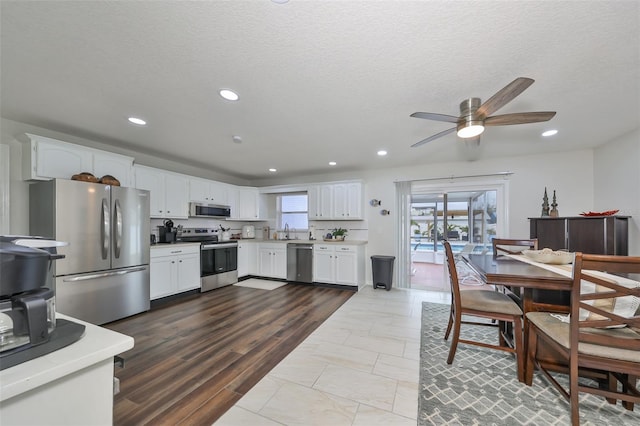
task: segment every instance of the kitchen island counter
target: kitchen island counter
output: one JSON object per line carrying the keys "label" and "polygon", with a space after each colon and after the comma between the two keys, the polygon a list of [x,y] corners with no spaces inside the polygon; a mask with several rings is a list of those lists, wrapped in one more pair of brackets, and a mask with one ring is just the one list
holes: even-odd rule
{"label": "kitchen island counter", "polygon": [[62,318],[85,325],[85,334],[81,339],[68,346],[51,353],[4,370],[0,371],[0,424],[111,424],[113,412],[113,375],[114,368],[113,357],[134,347],[134,338],[57,313],[56,318]]}

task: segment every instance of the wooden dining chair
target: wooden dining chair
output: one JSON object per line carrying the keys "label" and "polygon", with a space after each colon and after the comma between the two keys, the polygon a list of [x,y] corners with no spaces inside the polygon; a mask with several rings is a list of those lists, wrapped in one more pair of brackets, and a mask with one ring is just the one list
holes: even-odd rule
{"label": "wooden dining chair", "polygon": [[[494,259],[500,255],[519,254],[525,250],[537,250],[538,246],[538,239],[520,239],[498,238],[494,238],[492,241],[493,255]],[[496,290],[509,295],[515,296],[514,300],[519,301],[521,297],[521,292],[519,287],[503,286],[496,286]]]}
{"label": "wooden dining chair", "polygon": [[[449,242],[444,240],[446,259],[450,278],[452,299],[449,319],[444,338],[447,341],[452,330],[453,335],[447,360],[447,364],[452,364],[459,343],[468,344],[514,353],[517,361],[517,376],[520,381],[524,381],[524,364],[525,354],[523,348],[522,318],[523,312],[516,302],[504,294],[491,290],[460,290],[455,258]],[[498,329],[498,345],[483,342],[460,339],[461,325],[466,324],[494,327]],[[503,326],[506,322],[512,323],[514,331],[513,335],[514,347],[508,345],[502,332]],[[462,320],[463,315],[499,321],[497,323],[481,322]]]}
{"label": "wooden dining chair", "polygon": [[[525,380],[526,384],[531,385],[535,365],[570,403],[572,425],[579,425],[579,409],[578,398],[580,392],[590,393],[604,397],[611,403],[621,400],[624,407],[632,410],[635,403],[640,403],[640,392],[637,386],[637,379],[640,375],[640,312],[638,308],[640,301],[640,257],[593,255],[576,253],[573,268],[573,281],[571,295],[571,312],[568,318],[544,312],[530,312],[525,316],[528,320],[528,358]],[[543,341],[548,347],[541,352],[549,353],[549,347],[561,356],[564,365],[568,365],[569,385],[564,387],[549,373],[549,369],[557,370],[558,362],[553,363],[540,352]],[[586,382],[578,382],[579,375],[595,378],[601,382],[592,387]]]}
{"label": "wooden dining chair", "polygon": [[[496,257],[499,255],[510,254],[520,254],[524,249],[534,250],[538,249],[538,239],[517,239],[497,238],[492,239],[493,252],[493,256]],[[519,249],[516,247],[525,247]]]}

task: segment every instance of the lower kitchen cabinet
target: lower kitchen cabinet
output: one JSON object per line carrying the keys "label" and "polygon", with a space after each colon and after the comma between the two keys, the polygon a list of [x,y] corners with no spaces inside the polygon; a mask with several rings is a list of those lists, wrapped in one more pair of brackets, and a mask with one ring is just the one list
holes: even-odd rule
{"label": "lower kitchen cabinet", "polygon": [[243,277],[249,275],[255,275],[259,273],[256,266],[257,262],[257,249],[258,245],[252,241],[244,241],[242,240],[238,242],[238,253],[237,257],[238,261],[238,277]]}
{"label": "lower kitchen cabinet", "polygon": [[286,279],[287,273],[287,259],[286,244],[270,244],[260,243],[258,250],[258,275],[266,277]]}
{"label": "lower kitchen cabinet", "polygon": [[190,290],[195,289],[200,287],[200,244],[193,244],[191,245],[176,245],[168,247],[155,247],[151,249],[150,262],[150,296],[151,300],[157,299]]}
{"label": "lower kitchen cabinet", "polygon": [[358,246],[322,244],[316,244],[314,247],[314,281],[324,283],[358,286],[358,280],[363,279],[364,269],[364,256],[362,248]]}

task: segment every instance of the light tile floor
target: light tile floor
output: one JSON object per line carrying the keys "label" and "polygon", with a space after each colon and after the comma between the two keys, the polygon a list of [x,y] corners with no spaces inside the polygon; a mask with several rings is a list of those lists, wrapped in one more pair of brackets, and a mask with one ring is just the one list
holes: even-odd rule
{"label": "light tile floor", "polygon": [[317,329],[216,422],[215,426],[248,425],[416,425],[419,373],[419,351],[422,301],[450,304],[450,293],[392,288],[388,291],[367,286],[362,288]]}

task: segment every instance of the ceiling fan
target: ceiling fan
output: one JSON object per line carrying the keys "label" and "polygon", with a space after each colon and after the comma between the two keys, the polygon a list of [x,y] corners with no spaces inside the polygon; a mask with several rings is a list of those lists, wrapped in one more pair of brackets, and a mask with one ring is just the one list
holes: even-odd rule
{"label": "ceiling fan", "polygon": [[532,123],[548,121],[556,115],[555,111],[514,113],[490,116],[496,111],[512,100],[533,84],[534,80],[526,77],[519,77],[500,90],[489,99],[481,104],[480,98],[469,98],[460,103],[460,117],[443,114],[422,112],[414,112],[411,117],[454,123],[456,126],[431,136],[412,145],[411,147],[417,147],[456,131],[458,136],[462,138],[478,138],[486,126],[497,126]]}

